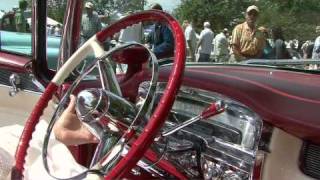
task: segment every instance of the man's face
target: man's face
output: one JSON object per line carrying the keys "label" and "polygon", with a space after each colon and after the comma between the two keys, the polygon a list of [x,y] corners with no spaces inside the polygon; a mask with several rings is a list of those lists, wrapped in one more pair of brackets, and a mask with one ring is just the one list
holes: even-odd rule
{"label": "man's face", "polygon": [[245,18],[246,18],[246,22],[252,24],[254,24],[257,20],[258,16],[258,12],[254,10],[250,10],[252,11],[247,12]]}
{"label": "man's face", "polygon": [[184,21],[182,25],[183,28],[185,29],[189,24],[189,22],[188,21]]}

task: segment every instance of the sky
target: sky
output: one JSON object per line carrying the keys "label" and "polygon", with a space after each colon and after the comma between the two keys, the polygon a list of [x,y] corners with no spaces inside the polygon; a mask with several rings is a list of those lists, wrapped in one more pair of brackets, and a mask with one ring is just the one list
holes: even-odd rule
{"label": "sky", "polygon": [[19,0],[0,0],[1,1],[0,6],[0,10],[5,10],[6,12],[10,10],[15,6],[18,7],[18,4]]}
{"label": "sky", "polygon": [[170,12],[174,11],[172,10],[174,9],[182,2],[179,0],[147,0],[147,8],[148,6],[149,5],[155,3],[159,3],[163,8],[165,10]]}

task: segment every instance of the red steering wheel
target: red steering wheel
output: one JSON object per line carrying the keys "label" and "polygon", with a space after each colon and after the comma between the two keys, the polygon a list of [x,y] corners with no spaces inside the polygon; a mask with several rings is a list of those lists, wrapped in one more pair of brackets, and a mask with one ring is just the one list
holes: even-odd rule
{"label": "red steering wheel", "polygon": [[40,118],[52,97],[56,92],[59,86],[61,86],[72,71],[81,61],[84,56],[93,51],[97,57],[104,51],[101,45],[108,37],[111,37],[122,29],[137,23],[147,21],[159,21],[167,24],[170,28],[174,36],[175,52],[172,70],[166,88],[158,106],[155,110],[143,131],[136,140],[132,143],[129,151],[115,166],[105,177],[107,179],[114,179],[119,178],[132,169],[141,158],[150,146],[163,124],[174,102],[175,96],[177,93],[181,83],[185,65],[186,49],[184,34],[178,22],[171,16],[164,12],[155,10],[150,10],[129,16],[122,19],[99,32],[78,49],[61,68],[49,84],[37,103],[27,121],[26,122],[16,153],[16,160],[12,172],[12,179],[23,179],[23,175],[25,159],[31,138],[37,124]]}

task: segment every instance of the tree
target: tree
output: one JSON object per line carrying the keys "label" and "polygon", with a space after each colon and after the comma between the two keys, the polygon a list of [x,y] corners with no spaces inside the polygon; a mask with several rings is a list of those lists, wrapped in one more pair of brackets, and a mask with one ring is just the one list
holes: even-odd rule
{"label": "tree", "polygon": [[48,16],[49,17],[61,23],[63,22],[65,10],[66,10],[67,0],[49,0],[48,3],[48,7],[50,7],[51,8],[47,8],[47,12]]}
{"label": "tree", "polygon": [[315,38],[314,32],[315,26],[319,24],[320,20],[319,12],[320,12],[320,0],[182,0],[180,5],[174,12],[176,16],[181,22],[186,19],[193,21],[196,28],[198,30],[202,29],[202,23],[205,21],[209,21],[212,25],[212,29],[217,32],[226,27],[232,30],[236,24],[244,21],[244,15],[246,8],[250,5],[254,4],[258,6],[260,10],[258,25],[270,28],[277,26],[283,27],[286,39],[310,40]]}
{"label": "tree", "polygon": [[[145,0],[85,0],[84,3],[89,1],[94,3],[96,11],[100,14],[105,14],[105,12],[107,16],[117,12],[122,13],[128,12],[131,11],[136,11],[143,10],[143,8],[146,2]],[[52,18],[62,23],[63,21],[65,10],[66,10],[67,0],[48,0],[48,7],[51,7],[47,9],[48,13],[48,17]],[[31,6],[32,2],[32,0],[27,0],[29,5]]]}
{"label": "tree", "polygon": [[[67,0],[48,0],[47,2],[48,6],[47,11],[48,17],[49,17],[61,23],[63,22],[65,9],[66,9]],[[32,0],[27,0],[28,4],[28,7],[31,8],[32,4]]]}
{"label": "tree", "polygon": [[91,1],[95,4],[96,10],[102,13],[113,13],[115,12],[124,13],[132,11],[132,12],[142,10],[146,2],[143,0],[93,0]]}
{"label": "tree", "polygon": [[243,13],[245,9],[250,3],[250,2],[242,0],[182,0],[180,6],[173,12],[176,16],[181,22],[186,19],[193,22],[194,26],[199,30],[202,29],[204,21],[209,21],[212,25],[212,29],[215,31],[220,30],[227,27],[232,27],[242,19],[243,19]]}
{"label": "tree", "polygon": [[315,26],[320,22],[320,18],[319,14],[320,10],[320,1],[316,0],[266,0],[264,1],[259,1],[257,4],[261,10],[259,20],[259,24],[268,27],[282,27],[286,39],[298,39],[303,41],[308,40],[313,40],[315,37]]}

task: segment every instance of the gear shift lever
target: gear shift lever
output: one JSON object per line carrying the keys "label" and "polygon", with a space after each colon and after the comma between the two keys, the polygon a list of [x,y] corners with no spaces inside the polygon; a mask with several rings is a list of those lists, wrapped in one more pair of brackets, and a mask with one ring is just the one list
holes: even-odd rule
{"label": "gear shift lever", "polygon": [[213,103],[199,115],[196,116],[188,120],[183,122],[184,123],[179,124],[172,128],[164,132],[160,135],[164,137],[170,135],[187,126],[193,123],[203,119],[206,119],[213,116],[221,113],[225,111],[225,107],[226,107],[223,101],[218,101],[214,103]]}

